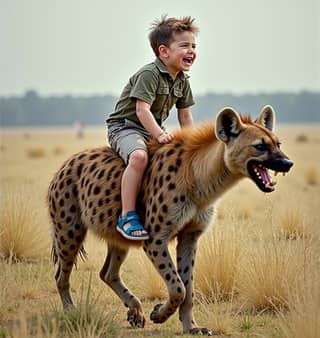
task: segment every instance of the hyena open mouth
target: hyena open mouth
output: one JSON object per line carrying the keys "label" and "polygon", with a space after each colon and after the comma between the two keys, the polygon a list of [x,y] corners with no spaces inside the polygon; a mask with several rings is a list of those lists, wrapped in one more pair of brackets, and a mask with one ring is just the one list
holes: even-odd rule
{"label": "hyena open mouth", "polygon": [[274,186],[277,184],[272,179],[269,174],[269,170],[273,170],[275,173],[275,177],[280,171],[284,176],[288,172],[293,164],[293,162],[289,160],[285,159],[278,160],[269,160],[261,162],[254,160],[249,161],[247,165],[248,172],[251,178],[260,189],[264,192],[271,192],[275,190]]}

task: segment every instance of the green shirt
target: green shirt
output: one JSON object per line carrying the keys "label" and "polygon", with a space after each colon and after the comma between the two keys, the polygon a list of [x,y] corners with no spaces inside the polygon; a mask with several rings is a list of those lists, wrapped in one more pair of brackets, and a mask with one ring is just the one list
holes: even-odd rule
{"label": "green shirt", "polygon": [[140,122],[136,114],[136,99],[139,99],[149,104],[151,111],[159,125],[161,126],[163,121],[167,118],[171,109],[175,105],[177,109],[190,107],[195,103],[193,97],[188,78],[189,76],[182,72],[179,73],[174,81],[170,75],[166,67],[158,57],[154,62],[148,64],[143,67],[130,78],[128,83],[123,90],[119,99],[116,104],[114,111],[108,116],[107,121],[123,119],[128,119],[138,123]]}

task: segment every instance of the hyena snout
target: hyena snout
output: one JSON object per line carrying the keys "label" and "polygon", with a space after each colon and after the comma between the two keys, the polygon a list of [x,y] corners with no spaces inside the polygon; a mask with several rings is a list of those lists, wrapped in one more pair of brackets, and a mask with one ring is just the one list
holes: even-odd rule
{"label": "hyena snout", "polygon": [[291,168],[293,165],[295,163],[286,157],[280,156],[266,161],[265,164],[268,168],[277,172],[288,172]]}

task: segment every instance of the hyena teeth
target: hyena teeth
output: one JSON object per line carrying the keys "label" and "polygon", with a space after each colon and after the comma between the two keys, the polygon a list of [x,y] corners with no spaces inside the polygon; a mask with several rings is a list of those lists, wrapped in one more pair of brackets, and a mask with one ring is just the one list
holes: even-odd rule
{"label": "hyena teeth", "polygon": [[286,174],[286,172],[282,172],[282,175],[285,176]]}

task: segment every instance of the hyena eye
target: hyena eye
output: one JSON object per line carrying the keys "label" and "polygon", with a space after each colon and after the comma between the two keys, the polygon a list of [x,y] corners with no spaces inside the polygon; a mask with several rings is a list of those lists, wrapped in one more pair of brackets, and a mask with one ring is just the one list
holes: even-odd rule
{"label": "hyena eye", "polygon": [[262,151],[267,151],[268,149],[268,145],[264,143],[262,143],[254,145],[254,148],[259,151],[264,152]]}

